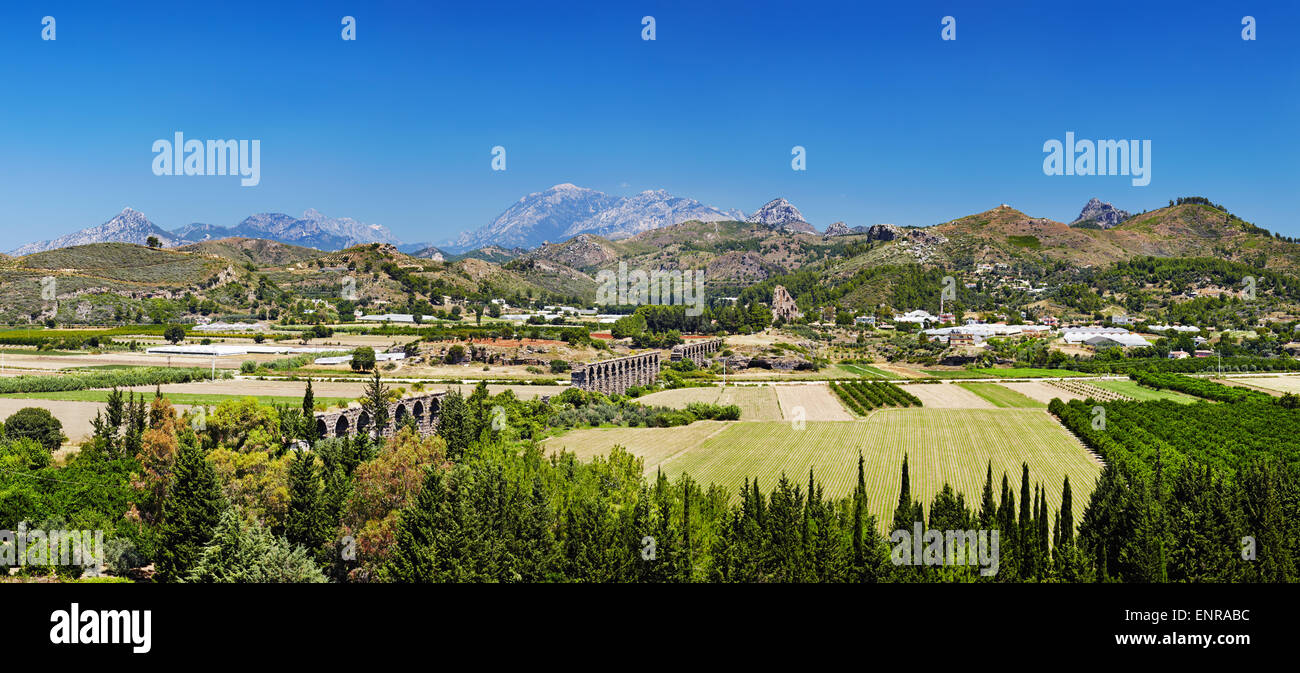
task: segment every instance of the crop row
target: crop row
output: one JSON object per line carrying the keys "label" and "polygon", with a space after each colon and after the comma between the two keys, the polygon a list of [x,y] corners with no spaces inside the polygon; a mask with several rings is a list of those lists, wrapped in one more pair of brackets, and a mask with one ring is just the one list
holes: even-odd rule
{"label": "crop row", "polygon": [[855,414],[864,415],[872,409],[884,407],[901,407],[922,406],[920,399],[896,385],[884,382],[851,381],[846,383],[829,383],[832,389]]}
{"label": "crop row", "polygon": [[51,392],[57,392],[103,388],[141,386],[180,383],[217,378],[230,378],[230,372],[218,372],[215,377],[207,368],[173,368],[151,367],[58,375],[24,376],[0,378],[0,394]]}

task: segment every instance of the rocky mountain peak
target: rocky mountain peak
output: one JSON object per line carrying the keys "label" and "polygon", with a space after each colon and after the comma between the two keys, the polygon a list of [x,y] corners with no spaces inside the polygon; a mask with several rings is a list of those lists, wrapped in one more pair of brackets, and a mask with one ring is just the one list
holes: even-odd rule
{"label": "rocky mountain peak", "polygon": [[1103,202],[1094,197],[1088,201],[1075,221],[1071,222],[1069,226],[1077,226],[1091,223],[1103,229],[1108,229],[1120,224],[1132,216],[1129,212],[1115,208],[1111,203]]}
{"label": "rocky mountain peak", "polygon": [[746,219],[746,222],[763,224],[773,228],[788,223],[801,223],[806,222],[801,212],[787,200],[779,197],[765,204],[757,211]]}

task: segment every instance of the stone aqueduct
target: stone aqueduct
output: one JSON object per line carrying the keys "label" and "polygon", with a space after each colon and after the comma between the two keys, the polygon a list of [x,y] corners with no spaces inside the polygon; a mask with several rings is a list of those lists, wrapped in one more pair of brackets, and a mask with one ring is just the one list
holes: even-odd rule
{"label": "stone aqueduct", "polygon": [[[436,430],[442,399],[448,392],[442,391],[407,397],[391,402],[388,407],[389,422],[382,435],[392,435],[409,417],[413,417],[421,435],[433,434]],[[345,409],[315,413],[317,433],[320,438],[340,437],[369,431],[373,423],[368,412],[360,407],[350,407]]]}
{"label": "stone aqueduct", "polygon": [[624,393],[631,386],[650,385],[656,380],[660,369],[660,354],[658,351],[586,364],[571,372],[571,384],[576,388],[604,393],[608,395]]}
{"label": "stone aqueduct", "polygon": [[722,339],[708,339],[689,342],[675,346],[671,350],[670,361],[676,362],[685,359],[690,359],[698,366],[703,366],[708,355],[718,351],[722,344]]}

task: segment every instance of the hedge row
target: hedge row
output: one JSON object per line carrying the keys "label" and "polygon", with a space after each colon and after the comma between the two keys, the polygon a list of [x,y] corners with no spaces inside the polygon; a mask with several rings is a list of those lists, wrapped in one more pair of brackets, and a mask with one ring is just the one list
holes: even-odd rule
{"label": "hedge row", "polygon": [[[214,378],[211,371],[205,368],[178,368],[150,367],[133,369],[68,374],[62,375],[24,376],[0,378],[0,394],[23,393],[58,392],[102,388],[156,385],[206,380]],[[215,378],[230,378],[230,372],[219,371]]]}

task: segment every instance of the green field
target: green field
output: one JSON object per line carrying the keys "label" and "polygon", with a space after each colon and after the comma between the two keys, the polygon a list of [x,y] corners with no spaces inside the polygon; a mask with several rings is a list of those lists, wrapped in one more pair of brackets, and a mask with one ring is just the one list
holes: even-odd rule
{"label": "green field", "polygon": [[899,376],[871,366],[858,364],[839,364],[835,366],[849,373],[868,378],[899,379]]}
{"label": "green field", "polygon": [[1039,402],[1006,387],[995,383],[964,382],[955,384],[974,393],[1000,408],[1046,408],[1046,404]]}
{"label": "green field", "polygon": [[757,478],[764,489],[770,489],[782,473],[803,485],[811,468],[829,497],[848,496],[855,484],[858,453],[863,453],[871,509],[882,529],[890,522],[899,493],[900,470],[904,452],[908,453],[913,497],[923,497],[927,506],[945,481],[964,494],[968,503],[978,506],[988,461],[993,461],[995,497],[1004,471],[1018,490],[1022,462],[1029,464],[1031,481],[1045,484],[1050,508],[1058,507],[1063,476],[1069,475],[1074,495],[1075,522],[1079,521],[1100,470],[1072,435],[1044,411],[1023,409],[883,409],[864,421],[808,421],[802,430],[787,422],[741,422],[696,429],[699,423],[680,428],[646,429],[577,430],[547,441],[547,449],[566,448],[584,459],[605,453],[617,443],[644,459],[646,472],[651,476],[660,468],[672,479],[685,472],[703,484],[716,483],[736,493],[746,477]]}
{"label": "green field", "polygon": [[[30,393],[17,393],[0,395],[5,398],[38,399],[66,401],[106,402],[110,391],[102,390],[82,390],[76,391]],[[224,394],[164,393],[165,398],[177,405],[217,405],[226,401],[242,399],[247,396]],[[253,396],[261,405],[284,404],[296,407],[301,405],[302,398],[295,396]],[[315,397],[316,403],[324,403],[327,407],[351,401],[355,398]],[[152,399],[154,393],[146,392],[145,397]]]}
{"label": "green field", "polygon": [[1009,367],[1002,369],[988,367],[981,369],[959,369],[950,371],[939,369],[926,369],[922,371],[938,379],[1032,379],[1051,378],[1065,376],[1090,376],[1086,374],[1066,369],[1039,369],[1032,367]]}
{"label": "green field", "polygon": [[1150,401],[1167,399],[1178,403],[1189,404],[1198,401],[1196,397],[1170,390],[1159,390],[1142,386],[1135,381],[1127,380],[1116,380],[1112,381],[1092,381],[1092,385],[1128,396],[1138,401]]}

